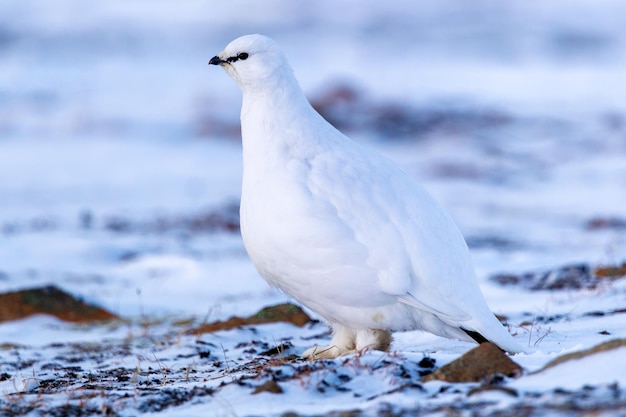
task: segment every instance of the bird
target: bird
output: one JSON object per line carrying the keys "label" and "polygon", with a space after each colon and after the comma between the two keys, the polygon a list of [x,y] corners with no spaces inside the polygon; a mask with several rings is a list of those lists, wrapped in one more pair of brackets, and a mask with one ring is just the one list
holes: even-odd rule
{"label": "bird", "polygon": [[241,123],[243,170],[240,209],[240,229],[245,248],[258,273],[272,286],[279,289],[316,314],[333,329],[329,346],[312,346],[300,355],[308,360],[329,359],[370,350],[388,351],[392,340],[391,332],[421,330],[448,338],[480,343],[491,342],[510,354],[523,350],[490,310],[479,287],[468,247],[459,229],[451,217],[416,180],[386,157],[350,139],[323,118],[307,100],[279,43],[264,35],[252,34],[235,39],[209,61],[210,65],[221,66],[242,90]]}

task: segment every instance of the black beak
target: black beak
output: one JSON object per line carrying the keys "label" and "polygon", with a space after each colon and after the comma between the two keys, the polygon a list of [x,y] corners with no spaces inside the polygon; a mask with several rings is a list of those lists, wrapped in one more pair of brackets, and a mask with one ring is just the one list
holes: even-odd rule
{"label": "black beak", "polygon": [[220,64],[227,62],[216,56],[215,56],[209,60],[209,65],[222,65]]}

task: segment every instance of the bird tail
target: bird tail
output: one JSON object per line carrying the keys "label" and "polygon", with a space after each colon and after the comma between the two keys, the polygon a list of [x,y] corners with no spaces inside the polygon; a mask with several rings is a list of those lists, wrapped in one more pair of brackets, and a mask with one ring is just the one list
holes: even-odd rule
{"label": "bird tail", "polygon": [[[480,344],[487,342],[491,342],[500,348],[501,350],[512,354],[526,352],[512,337],[508,332],[505,327],[501,325],[498,320],[497,326],[490,327],[489,332],[483,332],[483,333],[461,327],[462,331],[475,341]],[[487,336],[483,335],[487,333]]]}

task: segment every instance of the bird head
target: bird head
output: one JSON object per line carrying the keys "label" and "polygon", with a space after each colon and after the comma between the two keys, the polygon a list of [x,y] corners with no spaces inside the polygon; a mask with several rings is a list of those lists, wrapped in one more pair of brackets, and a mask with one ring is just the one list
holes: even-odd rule
{"label": "bird head", "polygon": [[262,35],[254,34],[240,37],[228,44],[225,49],[209,61],[209,65],[220,65],[242,88],[258,84],[267,84],[273,79],[279,79],[286,71],[291,72],[290,68],[278,44],[268,37]]}

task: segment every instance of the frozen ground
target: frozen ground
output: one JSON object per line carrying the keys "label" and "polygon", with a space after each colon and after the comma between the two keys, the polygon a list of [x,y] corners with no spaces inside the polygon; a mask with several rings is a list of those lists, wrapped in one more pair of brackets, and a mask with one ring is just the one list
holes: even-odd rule
{"label": "frozen ground", "polygon": [[[168,415],[318,415],[338,411],[495,415],[502,413],[528,415],[626,412],[626,352],[623,347],[504,383],[517,397],[496,389],[468,395],[477,384],[419,383],[420,361],[426,356],[442,367],[473,346],[417,332],[397,334],[391,351],[319,363],[297,362],[290,356],[330,337],[319,322],[300,328],[287,324],[268,324],[195,336],[187,332],[198,323],[248,315],[289,298],[268,288],[248,261],[236,227],[241,165],[237,128],[240,94],[225,74],[205,63],[236,35],[258,32],[275,37],[286,49],[304,89],[320,104],[346,86],[357,92],[353,101],[329,107],[353,138],[390,156],[423,183],[454,216],[471,246],[483,291],[493,311],[507,317],[512,334],[532,352],[514,357],[530,374],[563,353],[582,350],[615,338],[625,338],[626,281],[607,279],[592,288],[532,291],[521,285],[502,286],[489,278],[495,275],[554,270],[567,264],[619,265],[626,260],[626,35],[626,6],[620,1],[539,2],[445,1],[432,4],[327,1],[305,4],[276,0],[261,5],[254,2],[104,2],[87,5],[80,1],[11,0],[0,2],[0,292],[54,284],[130,320],[124,325],[69,325],[44,316],[0,324],[0,410],[6,414],[84,415],[102,413],[125,416],[162,412]],[[281,394],[251,392],[271,378],[284,390]],[[277,346],[284,346],[279,354],[261,355]]]}

